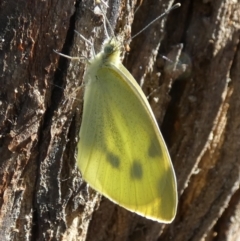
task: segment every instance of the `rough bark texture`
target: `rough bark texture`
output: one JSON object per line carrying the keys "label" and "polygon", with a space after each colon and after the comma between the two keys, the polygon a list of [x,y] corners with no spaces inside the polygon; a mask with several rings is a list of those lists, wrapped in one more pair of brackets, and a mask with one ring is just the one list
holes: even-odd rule
{"label": "rough bark texture", "polygon": [[[87,38],[95,41],[96,50],[99,50],[101,42],[104,38],[101,15],[94,13],[94,2],[87,0],[50,1],[2,0],[0,4],[0,77],[1,84],[0,99],[0,239],[4,241],[82,240],[93,241],[120,241],[151,240],[198,241],[202,240],[221,241],[238,241],[240,236],[240,93],[240,5],[239,0],[194,1],[184,0],[181,7],[159,21],[133,40],[130,45],[130,52],[125,55],[124,64],[140,83],[149,99],[158,120],[170,151],[178,180],[179,202],[177,217],[171,225],[163,225],[138,216],[123,209],[92,191],[82,180],[74,157],[81,117],[82,103],[82,92],[76,90],[81,83],[85,65],[76,61],[70,61],[54,53],[53,48],[72,56],[89,56],[90,47],[74,33],[75,29]],[[116,34],[120,34],[127,40],[172,4],[172,0],[144,0],[138,11],[134,14],[136,1],[124,0],[113,0],[109,3],[108,16]],[[161,55],[167,56],[169,60],[165,60]]]}

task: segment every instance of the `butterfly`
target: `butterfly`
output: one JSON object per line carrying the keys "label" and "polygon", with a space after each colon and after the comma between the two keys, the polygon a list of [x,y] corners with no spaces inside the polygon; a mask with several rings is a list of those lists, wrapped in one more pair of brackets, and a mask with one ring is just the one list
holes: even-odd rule
{"label": "butterfly", "polygon": [[172,163],[166,146],[151,108],[145,95],[140,87],[134,78],[130,73],[122,64],[120,58],[121,50],[119,41],[114,37],[107,40],[104,44],[101,52],[88,61],[88,64],[84,78],[84,87],[85,85],[83,113],[78,146],[77,164],[82,174],[84,180],[94,189],[114,202],[123,207],[142,216],[159,222],[168,223],[174,219],[177,207],[177,190],[176,179]]}

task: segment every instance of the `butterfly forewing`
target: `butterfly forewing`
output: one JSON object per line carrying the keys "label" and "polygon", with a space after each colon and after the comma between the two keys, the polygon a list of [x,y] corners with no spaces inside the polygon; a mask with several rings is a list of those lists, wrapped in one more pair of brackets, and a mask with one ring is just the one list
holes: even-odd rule
{"label": "butterfly forewing", "polygon": [[131,75],[121,63],[113,58],[109,61],[100,57],[88,67],[88,78],[85,91],[83,119],[80,134],[80,141],[78,147],[78,164],[84,178],[92,187],[118,204],[130,210],[139,214],[158,221],[169,222],[175,217],[177,200],[175,175],[167,149],[157,125],[148,102],[141,89]]}

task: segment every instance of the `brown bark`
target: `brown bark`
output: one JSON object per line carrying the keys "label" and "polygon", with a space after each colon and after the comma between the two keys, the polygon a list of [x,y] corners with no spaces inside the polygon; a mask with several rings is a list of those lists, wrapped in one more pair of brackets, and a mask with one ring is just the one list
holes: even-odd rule
{"label": "brown bark", "polygon": [[[104,37],[102,25],[94,32],[95,27],[101,25],[102,17],[93,13],[94,1],[53,0],[13,1],[0,1],[0,78],[1,82],[0,99],[0,144],[0,239],[8,241],[37,240],[81,240],[96,241],[151,240],[198,241],[202,240],[227,241],[238,241],[240,236],[240,192],[239,187],[240,167],[240,73],[240,49],[239,45],[240,27],[240,1],[182,1],[182,6],[159,21],[133,40],[130,45],[131,51],[125,55],[124,64],[141,84],[154,110],[169,148],[177,176],[179,196],[178,212],[173,224],[163,225],[146,219],[123,209],[92,191],[82,180],[74,158],[81,116],[82,102],[82,92],[75,89],[81,84],[85,64],[74,61],[70,61],[55,54],[53,48],[72,56],[89,56],[90,47],[74,33],[75,29],[88,39],[94,39],[96,50],[100,50],[100,45]],[[125,40],[137,32],[158,15],[168,8],[172,0],[145,0],[134,16],[134,2],[112,0],[109,4],[108,17],[117,34],[121,34]],[[172,60],[163,61],[162,55]]]}

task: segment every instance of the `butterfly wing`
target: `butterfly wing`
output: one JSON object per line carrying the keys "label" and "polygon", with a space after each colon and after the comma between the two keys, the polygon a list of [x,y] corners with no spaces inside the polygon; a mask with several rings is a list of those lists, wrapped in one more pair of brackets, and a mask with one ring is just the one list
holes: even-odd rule
{"label": "butterfly wing", "polygon": [[95,189],[110,199],[129,210],[137,213],[148,218],[162,222],[171,222],[175,216],[177,203],[176,183],[175,176],[171,161],[165,144],[154,117],[151,109],[144,94],[132,76],[120,62],[117,66],[113,64],[104,65],[95,72],[97,73],[91,77],[96,79],[86,85],[84,100],[84,109],[81,129],[80,134],[80,141],[78,145],[78,165],[85,180]]}

